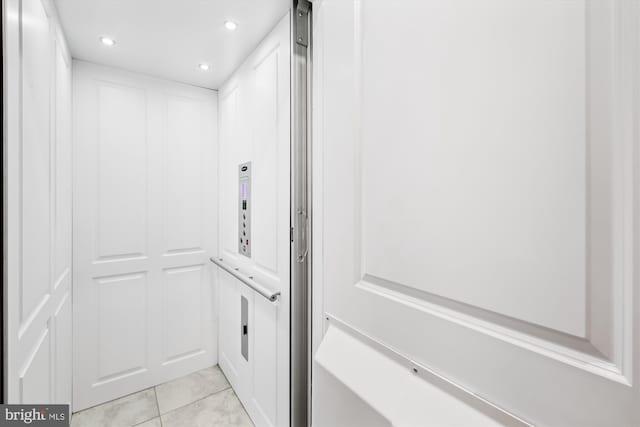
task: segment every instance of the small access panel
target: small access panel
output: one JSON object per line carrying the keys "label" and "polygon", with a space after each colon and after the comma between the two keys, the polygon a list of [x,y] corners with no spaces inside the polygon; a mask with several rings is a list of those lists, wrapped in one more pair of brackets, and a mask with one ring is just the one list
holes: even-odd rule
{"label": "small access panel", "polygon": [[248,302],[247,298],[241,295],[241,354],[246,361],[248,361],[248,343],[249,345],[248,336]]}
{"label": "small access panel", "polygon": [[247,162],[239,165],[239,228],[238,232],[239,242],[238,250],[240,254],[251,258],[251,246],[252,242],[251,237],[251,162]]}

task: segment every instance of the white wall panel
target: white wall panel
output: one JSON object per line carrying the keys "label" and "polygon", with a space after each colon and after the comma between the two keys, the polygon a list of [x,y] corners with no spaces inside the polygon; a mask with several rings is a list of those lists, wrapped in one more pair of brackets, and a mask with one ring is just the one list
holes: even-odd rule
{"label": "white wall panel", "polygon": [[[53,401],[57,403],[70,403],[72,400],[72,374],[73,370],[72,363],[72,304],[71,293],[69,290],[56,310],[53,324],[55,341],[55,349],[54,358],[55,362],[54,385],[54,392]],[[72,276],[68,274],[68,282]]]}
{"label": "white wall panel", "polygon": [[149,154],[147,150],[146,94],[143,88],[100,82],[98,86],[98,127],[97,131],[99,136],[97,156],[98,181],[97,188],[96,222],[97,236],[96,259],[105,259],[120,257],[143,256],[146,252],[147,224],[147,159]]}
{"label": "white wall panel", "polygon": [[253,388],[252,392],[257,411],[266,422],[276,426],[277,420],[277,403],[278,395],[274,391],[274,385],[278,384],[278,371],[272,367],[277,366],[278,348],[273,344],[277,342],[278,309],[270,302],[258,296],[254,298],[253,311],[253,328],[251,344],[253,349],[252,354],[254,359],[252,367]]}
{"label": "white wall panel", "polygon": [[241,142],[240,133],[242,123],[239,102],[239,89],[237,85],[228,88],[220,94],[219,102],[220,140],[225,142],[220,144],[220,159],[225,159],[219,163],[220,171],[220,181],[219,188],[220,200],[225,202],[219,204],[221,221],[223,217],[226,225],[220,227],[220,249],[223,256],[234,260],[237,259],[237,203],[233,202],[237,195],[237,185],[236,181],[237,167],[243,157],[240,153],[247,152],[246,144]]}
{"label": "white wall panel", "polygon": [[389,421],[379,414],[373,406],[364,401],[361,397],[341,383],[337,378],[319,366],[314,372],[314,380],[313,389],[316,396],[314,402],[321,408],[333,408],[329,411],[313,411],[313,425],[330,427],[386,427],[391,425]]}
{"label": "white wall panel", "polygon": [[50,131],[52,56],[52,42],[50,20],[44,5],[40,0],[30,0],[22,3],[22,21],[29,25],[23,25],[22,40],[23,65],[22,84],[22,143],[21,147],[22,219],[22,279],[24,284],[21,288],[21,319],[25,323],[37,308],[42,308],[42,303],[49,290],[50,282],[51,196],[50,192],[51,168],[51,139]]}
{"label": "white wall panel", "polygon": [[96,279],[94,285],[97,289],[96,328],[98,364],[97,374],[99,382],[111,379],[117,376],[148,367],[148,326],[146,321],[149,308],[147,304],[148,299],[148,279],[144,273],[138,273],[100,278]]}
{"label": "white wall panel", "polygon": [[257,265],[274,274],[278,274],[278,235],[284,231],[278,229],[278,204],[273,202],[278,200],[278,185],[279,151],[283,148],[278,144],[279,134],[282,130],[279,126],[278,113],[284,113],[278,109],[278,56],[284,53],[279,49],[274,49],[265,56],[259,59],[253,70],[254,87],[253,100],[253,149],[256,160],[253,170],[253,205],[256,213],[252,224],[253,241],[253,256]]}
{"label": "white wall panel", "polygon": [[54,292],[62,291],[63,295],[51,319],[53,356],[53,389],[52,401],[59,403],[72,403],[72,294],[71,290],[72,272],[72,196],[71,108],[71,59],[65,49],[63,38],[59,34],[55,43],[55,63],[54,110],[55,156],[52,163],[53,171],[53,185],[55,189],[53,204],[53,251],[54,255],[53,270]]}
{"label": "white wall panel", "polygon": [[20,402],[25,403],[32,403],[36,402],[43,403],[49,403],[51,399],[52,359],[51,350],[51,337],[49,329],[45,329],[38,341],[36,345],[32,350],[20,375]]}
{"label": "white wall panel", "polygon": [[210,284],[206,282],[207,277],[205,266],[198,265],[188,267],[165,270],[164,299],[165,309],[163,322],[165,337],[165,362],[197,352],[206,350],[202,347],[203,341],[203,335],[207,329],[203,328],[202,321],[205,315],[202,311],[203,307],[200,302],[204,295],[204,288]]}
{"label": "white wall panel", "polygon": [[[220,290],[220,364],[256,425],[289,425],[289,313],[290,145],[290,84],[289,15],[286,15],[220,89],[220,225],[219,256],[270,289],[281,291],[281,295],[276,303],[269,302],[236,279],[224,272],[219,272],[217,276]],[[252,171],[251,213],[252,241],[252,257],[248,258],[238,253],[238,165],[251,161]],[[248,299],[249,323],[248,329],[249,351],[248,362],[240,353],[240,302],[243,295]]]}
{"label": "white wall panel", "polygon": [[217,360],[216,313],[208,257],[213,255],[217,234],[217,94],[212,91],[82,62],[74,62],[74,284],[74,336],[75,344],[74,399],[77,410],[98,404],[215,364]]}
{"label": "white wall panel", "polygon": [[[433,6],[420,29],[406,25],[381,39],[376,29],[384,27],[387,17],[377,5],[363,7],[362,20],[368,24],[362,29],[362,87],[375,89],[362,91],[362,204],[364,269],[370,275],[582,337],[586,334],[585,313],[587,146],[586,134],[585,5],[581,2],[565,2],[555,7],[542,7],[536,0],[516,4],[500,1],[479,4],[467,1],[453,7]],[[398,46],[417,36],[428,40],[417,56]],[[396,68],[387,66],[391,62],[406,70],[399,85]]]}
{"label": "white wall panel", "polygon": [[72,158],[71,145],[71,60],[65,53],[63,42],[57,37],[55,47],[55,108],[53,113],[55,117],[55,155],[54,164],[55,176],[54,221],[55,225],[54,232],[54,255],[55,259],[54,268],[54,276],[57,284],[65,278],[70,277],[71,273],[72,239],[71,229],[72,225],[72,173],[71,162]]}
{"label": "white wall panel", "polygon": [[[505,416],[497,420],[480,405],[473,405],[474,396],[427,372],[418,373],[404,366],[392,352],[386,352],[372,341],[352,330],[342,329],[336,323],[329,326],[324,339],[314,358],[319,367],[314,378],[319,381],[318,398],[322,405],[335,405],[336,410],[317,411],[314,415],[314,424],[327,427],[348,426],[347,419],[359,426],[374,425],[437,426],[525,426]],[[358,422],[354,409],[360,411],[362,419]],[[429,381],[421,381],[422,375],[429,376]],[[385,384],[381,388],[376,384]]]}
{"label": "white wall panel", "polygon": [[203,245],[202,240],[203,235],[202,196],[205,183],[201,179],[203,167],[208,167],[203,161],[203,151],[199,139],[199,135],[203,130],[203,120],[210,120],[202,115],[201,100],[174,96],[167,96],[167,127],[166,168],[165,178],[167,195],[166,200],[166,215],[167,251],[202,250]]}
{"label": "white wall panel", "polygon": [[11,403],[70,403],[71,379],[71,321],[69,309],[71,278],[71,151],[70,127],[71,115],[71,61],[54,3],[48,0],[11,0],[3,3],[3,64],[5,107],[3,167],[5,188],[5,292],[6,331],[4,344],[6,360],[6,402]]}
{"label": "white wall panel", "polygon": [[[640,61],[637,26],[640,15],[639,3],[622,0],[552,2],[529,0],[514,3],[507,0],[394,2],[322,0],[314,3],[314,142],[313,147],[314,309],[317,313],[314,348],[323,348],[323,332],[336,326],[375,343],[376,351],[389,353],[422,381],[436,383],[432,374],[472,393],[495,421],[508,412],[516,424],[521,420],[537,425],[636,425],[640,419],[637,384],[638,331],[631,326],[638,316],[638,192],[638,65]],[[434,416],[450,404],[395,398],[396,392],[382,387],[376,390],[398,405],[383,416],[396,425],[418,405]],[[314,393],[314,411],[332,411],[333,400]],[[347,394],[366,384],[365,377],[343,390]],[[350,374],[332,372],[344,386]],[[327,347],[331,359],[343,349]],[[388,19],[403,10],[403,20]]]}
{"label": "white wall panel", "polygon": [[240,371],[239,360],[241,356],[239,351],[240,343],[239,325],[241,324],[239,295],[237,289],[238,285],[232,276],[222,271],[217,273],[219,314],[219,351],[220,365],[229,381],[237,387],[241,380],[239,376]]}

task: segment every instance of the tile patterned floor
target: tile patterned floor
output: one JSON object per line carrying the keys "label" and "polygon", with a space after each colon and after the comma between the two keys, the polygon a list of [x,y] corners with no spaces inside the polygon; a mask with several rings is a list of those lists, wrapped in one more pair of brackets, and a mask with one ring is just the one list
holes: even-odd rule
{"label": "tile patterned floor", "polygon": [[74,414],[71,421],[71,427],[216,427],[220,426],[253,427],[252,422],[220,369],[216,366],[186,376]]}

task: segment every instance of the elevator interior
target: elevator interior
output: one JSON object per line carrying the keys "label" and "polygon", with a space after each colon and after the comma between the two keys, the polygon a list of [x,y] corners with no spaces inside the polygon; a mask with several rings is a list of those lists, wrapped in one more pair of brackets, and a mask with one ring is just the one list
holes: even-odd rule
{"label": "elevator interior", "polygon": [[288,425],[290,420],[291,156],[291,36],[294,26],[289,0],[235,2],[231,0],[197,1],[6,0],[5,6],[5,107],[7,214],[9,255],[7,336],[7,402],[69,403],[75,413],[218,365],[255,425]]}

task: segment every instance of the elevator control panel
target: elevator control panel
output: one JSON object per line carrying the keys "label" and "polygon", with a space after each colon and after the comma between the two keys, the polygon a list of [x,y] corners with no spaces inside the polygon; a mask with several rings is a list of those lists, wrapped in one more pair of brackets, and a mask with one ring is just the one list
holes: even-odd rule
{"label": "elevator control panel", "polygon": [[239,165],[239,209],[238,232],[239,244],[238,249],[239,253],[247,257],[251,257],[251,246],[252,242],[251,235],[251,162],[247,162]]}

